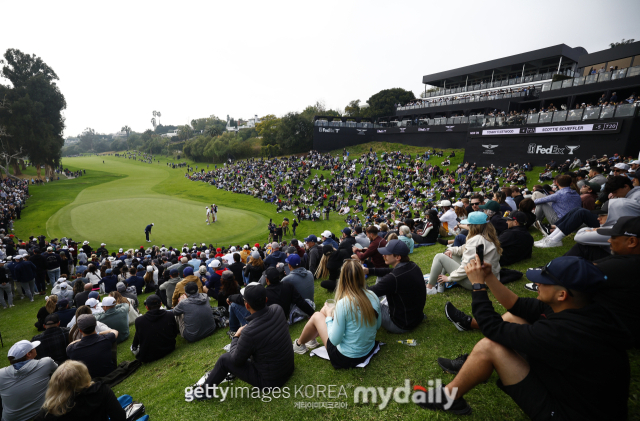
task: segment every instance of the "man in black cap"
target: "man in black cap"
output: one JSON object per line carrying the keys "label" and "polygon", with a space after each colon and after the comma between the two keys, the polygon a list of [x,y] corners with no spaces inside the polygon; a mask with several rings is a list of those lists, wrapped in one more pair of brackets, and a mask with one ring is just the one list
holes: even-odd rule
{"label": "man in black cap", "polygon": [[40,345],[36,348],[37,352],[36,360],[46,357],[52,358],[57,364],[61,364],[67,360],[66,348],[69,343],[69,328],[65,327],[60,327],[60,320],[56,312],[46,316],[45,321],[43,325],[45,329],[43,333],[36,335],[32,338],[32,342],[39,341]]}
{"label": "man in black cap", "polygon": [[344,258],[348,258],[353,254],[352,250],[356,243],[356,239],[351,236],[351,229],[347,227],[342,230],[342,236],[340,239],[340,243],[338,249],[338,253],[339,251]]}
{"label": "man in black cap", "polygon": [[[543,268],[527,271],[527,278],[538,285],[538,298],[519,298],[493,275],[489,264],[481,265],[477,256],[464,268],[473,286],[472,299],[473,314],[485,338],[479,341],[468,356],[462,356],[455,360],[438,359],[438,363],[445,371],[457,374],[452,382],[441,388],[436,389],[430,402],[425,393],[421,407],[432,410],[443,410],[459,414],[469,414],[471,409],[462,396],[477,385],[487,381],[495,370],[499,377],[498,386],[515,401],[525,413],[533,419],[626,419],[630,376],[629,360],[625,349],[629,344],[628,332],[606,308],[592,301],[593,294],[599,294],[606,282],[605,275],[592,263],[578,257],[558,257]],[[486,289],[491,289],[492,294],[509,312],[502,316],[495,312]]]}
{"label": "man in black cap", "polygon": [[534,241],[534,239],[525,227],[526,221],[526,215],[520,211],[513,211],[509,216],[504,218],[507,222],[508,229],[502,232],[499,236],[499,241],[503,250],[500,260],[500,267],[508,266],[525,259],[531,258]]}
{"label": "man in black cap", "polygon": [[594,298],[594,300],[610,310],[618,316],[621,324],[628,328],[633,338],[635,347],[640,347],[640,325],[638,321],[640,317],[640,283],[637,278],[637,272],[640,267],[640,217],[625,216],[620,218],[612,228],[602,228],[598,230],[598,234],[610,236],[609,241],[611,248],[612,255],[593,262],[607,276],[607,282]]}
{"label": "man in black cap", "polygon": [[384,260],[393,269],[383,268],[364,268],[364,273],[378,277],[375,285],[367,287],[379,297],[386,296],[388,304],[381,304],[382,327],[391,333],[406,333],[417,327],[425,318],[423,311],[426,301],[426,291],[422,272],[416,263],[409,261],[409,249],[405,243],[399,240],[391,240],[386,246],[378,249]]}
{"label": "man in black cap", "polygon": [[115,370],[116,365],[112,358],[112,345],[116,343],[119,331],[111,329],[98,333],[94,332],[97,324],[95,316],[86,314],[78,317],[77,324],[78,328],[82,335],[82,339],[77,340],[68,345],[66,352],[69,359],[80,361],[86,365],[92,378],[105,376]]}
{"label": "man in black cap", "polygon": [[310,271],[314,276],[315,279],[317,279],[316,274],[317,269],[322,258],[322,246],[318,244],[317,236],[313,235],[310,235],[304,239],[308,257],[308,266]]}
{"label": "man in black cap", "polygon": [[216,388],[230,373],[254,387],[263,388],[282,387],[293,373],[294,367],[294,356],[288,327],[282,307],[278,305],[268,305],[267,290],[258,283],[252,283],[243,289],[241,294],[245,307],[250,314],[247,318],[247,324],[239,328],[232,340],[229,352],[222,355],[215,364],[214,368],[207,376],[204,384],[193,389],[191,393],[187,391],[185,398],[189,401],[194,399],[207,399],[221,397]]}
{"label": "man in black cap", "polygon": [[162,302],[159,296],[155,295],[149,295],[145,301],[146,313],[135,320],[135,324],[136,330],[132,345],[132,349],[137,359],[143,362],[149,362],[157,360],[171,353],[175,348],[176,336],[180,333],[174,316],[171,312],[161,309]]}
{"label": "man in black cap", "polygon": [[[292,304],[296,304],[297,308],[310,317],[315,311],[309,304],[300,294],[292,283],[287,282],[285,283],[281,282],[280,274],[277,268],[269,268],[265,271],[266,283],[266,295],[268,298],[267,306],[271,306],[277,304],[283,309],[286,319],[290,321],[290,316]],[[234,294],[228,298],[227,302],[231,304],[235,303],[238,307],[243,305],[243,298],[241,294]],[[230,305],[230,328],[232,332],[238,327],[246,324],[246,315],[242,318],[238,317],[239,326],[234,323],[232,326],[231,307]],[[237,316],[242,314],[238,312]]]}

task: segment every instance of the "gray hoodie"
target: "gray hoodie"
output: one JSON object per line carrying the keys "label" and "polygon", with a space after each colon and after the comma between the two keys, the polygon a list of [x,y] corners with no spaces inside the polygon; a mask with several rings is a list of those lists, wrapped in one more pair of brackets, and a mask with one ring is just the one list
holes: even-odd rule
{"label": "gray hoodie", "polygon": [[281,282],[287,282],[293,284],[296,289],[301,296],[305,299],[314,300],[314,278],[312,273],[308,270],[301,266],[292,270],[289,275],[284,277]]}
{"label": "gray hoodie", "polygon": [[179,302],[173,309],[173,314],[177,316],[184,315],[181,328],[181,334],[188,342],[194,342],[204,338],[212,334],[215,330],[216,326],[207,294],[205,293],[196,293],[187,296],[187,298]]}
{"label": "gray hoodie", "polygon": [[49,357],[45,357],[39,360],[34,359],[30,360],[17,371],[13,365],[0,369],[0,393],[3,405],[2,420],[9,421],[31,419],[37,415],[44,401],[50,378],[53,373],[57,368],[57,364]]}

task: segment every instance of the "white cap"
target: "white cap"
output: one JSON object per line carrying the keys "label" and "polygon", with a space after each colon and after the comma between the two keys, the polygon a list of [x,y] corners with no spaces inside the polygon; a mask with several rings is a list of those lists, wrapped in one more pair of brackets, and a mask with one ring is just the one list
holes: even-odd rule
{"label": "white cap", "polygon": [[73,248],[69,248],[70,251],[75,251],[75,249]]}
{"label": "white cap", "polygon": [[462,207],[464,206],[462,202],[457,202],[452,206],[457,207],[463,208]]}
{"label": "white cap", "polygon": [[204,242],[200,244],[203,246],[207,246],[206,245]]}
{"label": "white cap", "polygon": [[622,163],[619,163],[614,166],[614,167],[620,169],[628,170],[629,168],[630,167],[626,164]]}
{"label": "white cap", "polygon": [[332,235],[331,231],[327,230],[325,230],[321,235],[321,236],[326,238],[330,238]]}
{"label": "white cap", "polygon": [[123,251],[123,250],[121,247],[119,250],[119,253],[122,253]]}
{"label": "white cap", "polygon": [[94,298],[90,298],[85,302],[85,306],[86,305],[91,308],[96,307],[94,306],[98,305],[98,300]]}
{"label": "white cap", "polygon": [[106,243],[101,243],[101,246],[106,246]]}
{"label": "white cap", "polygon": [[24,357],[27,353],[39,346],[41,342],[37,341],[31,342],[26,340],[19,341],[11,347],[8,353],[8,357],[12,357],[16,359],[20,359]]}
{"label": "white cap", "polygon": [[147,272],[153,272],[154,270],[153,266],[152,265],[148,265],[146,268]]}
{"label": "white cap", "polygon": [[85,241],[87,240],[83,241],[83,245],[85,245],[89,244],[89,241]]}
{"label": "white cap", "polygon": [[47,251],[53,251],[53,247],[47,247]]}
{"label": "white cap", "polygon": [[236,248],[233,246],[232,246],[229,251],[232,252],[236,252]]}
{"label": "white cap", "polygon": [[67,282],[63,282],[60,284],[60,288],[65,289],[69,286]]}
{"label": "white cap", "polygon": [[154,226],[154,223],[153,223],[150,225]]}
{"label": "white cap", "polygon": [[640,160],[636,160],[629,163],[632,165],[640,165]]}
{"label": "white cap", "polygon": [[248,250],[250,249],[249,245],[247,244],[246,243],[243,247],[243,249]]}
{"label": "white cap", "polygon": [[445,207],[451,207],[451,202],[448,200],[442,200],[438,205],[438,206]]}
{"label": "white cap", "polygon": [[102,306],[114,306],[116,302],[115,298],[111,297],[104,297],[102,301]]}
{"label": "white cap", "polygon": [[14,260],[19,260],[23,257],[20,255],[16,255],[15,257],[14,255]]}
{"label": "white cap", "polygon": [[66,277],[62,276],[63,277],[58,278],[57,283],[61,283],[66,282]]}
{"label": "white cap", "polygon": [[216,268],[220,266],[220,261],[216,259],[213,260],[213,261],[209,263],[208,267],[215,268]]}

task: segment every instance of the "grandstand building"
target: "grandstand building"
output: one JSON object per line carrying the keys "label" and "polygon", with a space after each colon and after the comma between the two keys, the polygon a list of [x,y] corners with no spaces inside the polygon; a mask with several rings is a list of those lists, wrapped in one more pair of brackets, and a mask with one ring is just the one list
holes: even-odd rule
{"label": "grandstand building", "polygon": [[531,162],[535,165],[549,162],[551,154],[555,160],[577,156],[585,158],[615,151],[627,155],[637,155],[640,148],[640,121],[638,117],[640,86],[640,41],[589,54],[582,46],[573,48],[563,44],[433,74],[423,76],[424,92],[421,97],[408,104],[398,104],[395,114],[372,121],[343,117],[315,117],[314,148],[325,151],[370,141],[384,141],[439,148],[466,148],[466,160],[476,162],[480,165]]}

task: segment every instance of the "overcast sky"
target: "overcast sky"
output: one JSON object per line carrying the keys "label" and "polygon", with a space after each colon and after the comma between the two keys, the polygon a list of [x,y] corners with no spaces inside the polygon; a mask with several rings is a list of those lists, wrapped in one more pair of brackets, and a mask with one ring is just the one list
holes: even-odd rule
{"label": "overcast sky", "polygon": [[0,53],[11,47],[40,57],[59,75],[59,86],[67,101],[65,137],[78,135],[88,126],[101,133],[114,133],[126,124],[139,133],[151,127],[152,111],[162,111],[162,124],[185,124],[194,118],[210,116],[241,118],[299,111],[320,100],[329,108],[343,109],[353,99],[364,101],[382,89],[400,87],[418,94],[424,89],[421,80],[424,75],[563,43],[572,47],[581,46],[591,52],[606,49],[611,42],[632,38],[640,41],[640,1],[633,0],[485,2],[387,1],[279,1],[175,2],[112,1],[102,3],[85,1],[35,2],[1,1]]}

